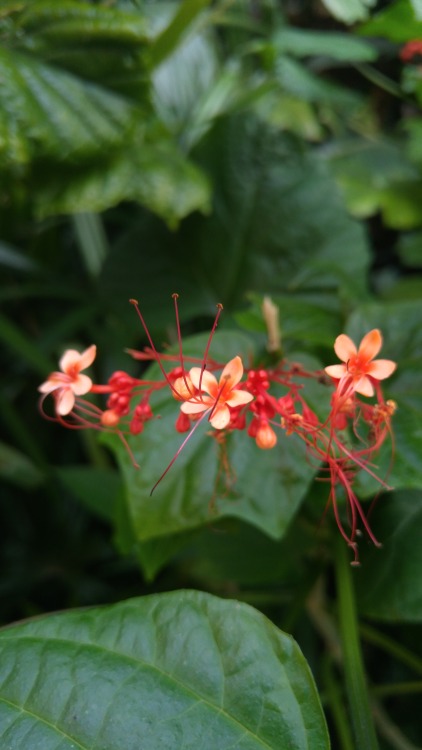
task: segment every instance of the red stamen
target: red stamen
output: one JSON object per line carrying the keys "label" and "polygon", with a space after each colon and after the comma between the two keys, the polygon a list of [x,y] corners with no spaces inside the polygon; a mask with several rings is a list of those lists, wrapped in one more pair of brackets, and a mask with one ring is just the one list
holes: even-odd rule
{"label": "red stamen", "polygon": [[184,363],[183,349],[182,344],[182,339],[180,323],[178,307],[178,303],[177,301],[179,296],[176,292],[172,295],[174,302],[175,314],[176,322],[177,334],[179,350],[179,356],[180,364],[182,371],[182,377],[186,388],[188,393],[193,397],[194,393],[187,379],[186,374]]}
{"label": "red stamen", "polygon": [[194,425],[182,443],[179,447],[176,453],[166,468],[152,488],[150,492],[151,497],[156,488],[171,468],[177,459],[190,438],[204,419],[210,410],[208,410],[203,413],[198,421]]}
{"label": "red stamen", "polygon": [[199,391],[201,392],[202,379],[203,373],[206,367],[207,358],[213,336],[216,330],[219,318],[223,309],[223,305],[219,302],[217,305],[217,311],[211,331],[205,349],[202,363],[201,368],[201,372],[199,382]]}
{"label": "red stamen", "polygon": [[153,341],[139,307],[138,301],[134,299],[130,299],[129,301],[134,307],[136,311],[149,342],[156,361],[166,381],[173,393],[175,393],[177,397],[178,395],[177,391],[174,387],[169,378],[167,373],[164,368],[161,362],[161,357],[156,349]]}

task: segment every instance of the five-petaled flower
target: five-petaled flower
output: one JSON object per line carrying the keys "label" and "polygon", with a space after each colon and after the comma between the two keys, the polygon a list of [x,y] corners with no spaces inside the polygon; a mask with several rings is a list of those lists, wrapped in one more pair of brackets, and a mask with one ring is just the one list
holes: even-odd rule
{"label": "five-petaled flower", "polygon": [[345,364],[332,365],[325,368],[325,372],[333,378],[340,381],[339,386],[344,383],[344,391],[348,390],[349,386],[351,391],[367,396],[374,396],[373,380],[382,380],[390,376],[396,370],[396,363],[390,360],[374,359],[382,347],[382,337],[379,329],[374,329],[363,337],[358,349],[350,338],[344,334],[339,335],[335,341],[334,350],[337,355]]}
{"label": "five-petaled flower", "polygon": [[56,371],[51,373],[46,381],[40,385],[38,390],[44,394],[54,393],[56,413],[61,416],[65,416],[71,412],[75,403],[75,396],[83,395],[89,392],[92,386],[92,380],[86,375],[80,373],[92,364],[96,355],[96,346],[92,345],[81,353],[72,349],[65,351],[59,362],[60,371]]}
{"label": "five-petaled flower", "polygon": [[225,365],[218,382],[213,374],[199,367],[190,368],[189,375],[191,383],[198,392],[182,404],[181,410],[184,414],[191,415],[199,414],[203,412],[210,412],[209,421],[214,428],[221,430],[228,426],[231,418],[230,407],[235,408],[245,405],[253,400],[254,396],[246,391],[237,388],[243,374],[243,365],[240,356],[236,356]]}

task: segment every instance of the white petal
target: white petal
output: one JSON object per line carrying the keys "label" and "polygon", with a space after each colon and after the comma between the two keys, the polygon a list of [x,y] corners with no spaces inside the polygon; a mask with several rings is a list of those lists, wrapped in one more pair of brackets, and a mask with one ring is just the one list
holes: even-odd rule
{"label": "white petal", "polygon": [[350,357],[357,353],[356,347],[353,341],[346,334],[341,334],[336,338],[334,346],[334,350],[338,357],[341,361],[346,362],[350,359]]}
{"label": "white petal", "polygon": [[83,374],[79,374],[77,378],[72,382],[71,387],[73,391],[76,395],[81,395],[85,394],[89,392],[92,386],[92,380],[87,376]]}
{"label": "white petal", "polygon": [[359,354],[361,354],[368,360],[372,360],[379,352],[382,346],[382,337],[380,331],[377,329],[373,329],[363,337],[359,347]]}
{"label": "white petal", "polygon": [[221,404],[223,405],[217,407],[210,420],[211,425],[216,429],[224,429],[229,424],[231,416],[229,409],[225,404]]}
{"label": "white petal", "polygon": [[96,355],[96,345],[92,345],[86,349],[80,356],[80,364],[79,369],[84,370],[92,364],[95,359]]}
{"label": "white petal", "polygon": [[395,371],[397,367],[396,363],[390,360],[381,360],[375,360],[371,363],[369,367],[368,374],[378,380],[382,380],[388,377]]}
{"label": "white petal", "polygon": [[374,395],[374,388],[369,378],[365,376],[354,382],[353,388],[355,392],[356,392],[369,397]]}
{"label": "white petal", "polygon": [[232,390],[230,397],[226,402],[229,406],[233,407],[237,407],[248,403],[253,400],[254,396],[246,391],[240,390]]}
{"label": "white petal", "polygon": [[226,364],[221,374],[219,382],[219,388],[226,383],[232,388],[237,385],[240,381],[242,377],[244,368],[240,356],[236,356]]}
{"label": "white petal", "polygon": [[72,349],[70,349],[65,351],[59,361],[59,366],[62,371],[66,373],[69,368],[77,367],[77,369],[80,369],[79,364],[81,356],[79,352]]}
{"label": "white petal", "polygon": [[326,373],[330,376],[336,379],[340,379],[347,373],[347,369],[345,365],[331,365],[333,366],[328,366],[324,368]]}
{"label": "white petal", "polygon": [[70,388],[64,388],[58,393],[56,405],[56,410],[58,414],[64,416],[70,413],[74,405],[75,401],[75,396],[73,392]]}
{"label": "white petal", "polygon": [[180,407],[181,411],[185,414],[197,414],[205,411],[210,408],[212,404],[210,405],[202,403],[194,403],[190,401],[186,401]]}
{"label": "white petal", "polygon": [[218,389],[218,384],[216,379],[214,375],[210,372],[199,367],[194,367],[189,371],[189,375],[193,384],[198,390],[205,391],[211,395],[215,394]]}

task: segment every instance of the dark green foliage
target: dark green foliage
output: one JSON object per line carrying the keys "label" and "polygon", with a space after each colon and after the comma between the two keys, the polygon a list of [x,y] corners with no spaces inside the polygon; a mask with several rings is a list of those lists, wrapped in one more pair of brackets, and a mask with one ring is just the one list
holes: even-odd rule
{"label": "dark green foliage", "polygon": [[[361,569],[351,569],[355,587],[380,750],[422,745],[417,721],[421,680],[421,580],[422,246],[421,58],[400,60],[401,45],[421,37],[422,9],[419,0],[232,3],[121,0],[114,2],[9,0],[0,6],[0,336],[2,359],[0,402],[1,562],[0,607],[4,626],[25,617],[152,594],[110,607],[45,616],[2,631],[0,745],[18,750],[80,747],[86,750],[199,747],[210,750],[222,747],[326,750],[330,744],[309,664],[318,685],[334,749],[351,750],[356,744],[347,710],[339,652],[338,595],[333,585],[337,535],[323,470],[295,436],[280,432],[276,448],[262,452],[243,431],[230,434],[225,452],[202,424],[150,497],[150,492],[186,437],[173,429],[179,406],[166,388],[152,400],[156,418],[129,440],[139,471],[118,436],[66,429],[43,419],[36,407],[38,386],[56,367],[63,350],[97,344],[98,355],[90,374],[102,384],[117,369],[156,378],[159,368],[134,361],[125,351],[148,343],[128,298],[137,298],[158,349],[178,353],[172,294],[178,292],[184,354],[202,357],[218,302],[225,306],[209,353],[224,362],[240,353],[246,363],[269,364],[261,299],[269,294],[280,310],[283,355],[314,370],[334,363],[333,340],[343,331],[358,342],[367,331],[379,327],[385,339],[381,356],[398,362],[397,372],[383,385],[385,397],[398,403],[391,434],[373,466],[382,483],[360,471],[357,492],[382,548],[360,539]],[[324,384],[306,384],[310,406],[322,417],[330,396]],[[347,510],[341,497],[338,510],[346,523]],[[272,621],[243,604],[242,600],[262,610]]]}

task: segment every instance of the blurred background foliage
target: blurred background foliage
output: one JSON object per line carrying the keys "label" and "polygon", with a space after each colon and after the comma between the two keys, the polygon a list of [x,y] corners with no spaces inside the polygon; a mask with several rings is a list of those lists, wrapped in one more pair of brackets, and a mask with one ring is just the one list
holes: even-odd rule
{"label": "blurred background foliage", "polygon": [[[249,466],[238,493],[244,504],[220,496],[213,514],[209,509],[217,468],[213,445],[194,444],[151,501],[148,491],[165,466],[160,441],[171,451],[181,437],[154,423],[134,443],[143,470],[136,473],[111,439],[112,452],[90,432],[74,433],[43,421],[36,408],[37,390],[65,348],[98,344],[95,379],[104,381],[115,369],[138,370],[124,350],[147,344],[128,298],[137,297],[157,345],[176,342],[171,293],[179,292],[182,324],[187,335],[209,331],[217,301],[225,305],[214,347],[226,358],[241,351],[265,351],[265,329],[260,310],[262,295],[271,294],[281,313],[284,354],[294,358],[311,357],[315,367],[333,362],[332,341],[342,330],[357,339],[373,326],[383,329],[386,355],[400,365],[386,393],[400,405],[395,420],[395,464],[388,477],[396,492],[378,498],[371,520],[384,549],[362,548],[363,571],[357,571],[360,613],[378,622],[362,626],[384,747],[404,747],[394,730],[422,743],[416,707],[421,689],[422,551],[421,361],[422,351],[422,57],[399,58],[405,43],[422,38],[421,0],[218,0],[81,2],[74,0],[3,0],[0,6],[0,337],[3,355],[0,398],[1,564],[0,603],[3,623],[53,609],[117,600],[138,593],[190,586],[252,602],[297,637],[328,697],[335,678],[328,657],[321,666],[319,651],[327,636],[324,619],[333,608],[330,571],[330,519],[318,526],[326,501],[326,486],[311,481],[314,474],[295,444],[259,456],[253,444],[233,446],[233,461],[238,475]],[[378,489],[362,477],[361,496],[371,498]],[[402,680],[410,696],[405,703],[392,686]],[[257,512],[254,500],[262,494],[269,503]],[[315,583],[321,575],[325,588],[316,600]],[[194,487],[183,493],[187,477],[194,477]],[[174,523],[174,497],[182,511]],[[203,338],[186,342],[195,352]]]}

